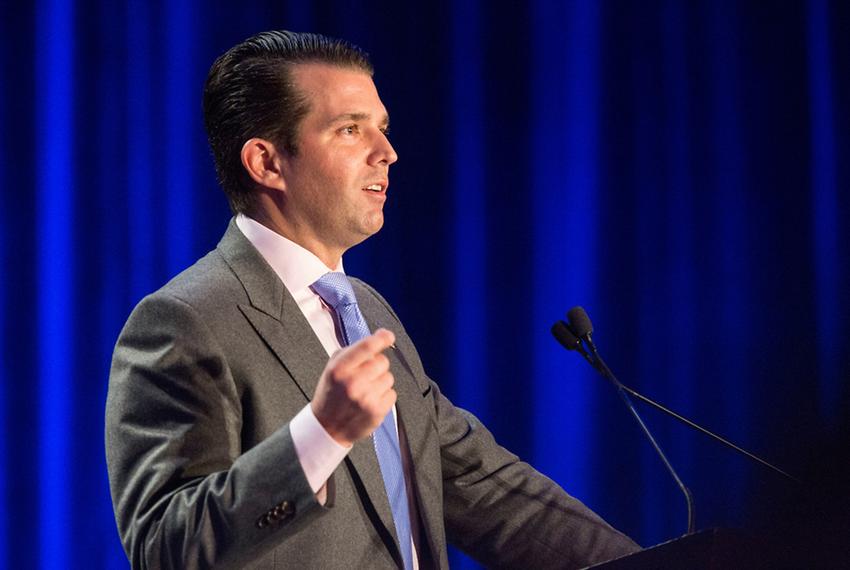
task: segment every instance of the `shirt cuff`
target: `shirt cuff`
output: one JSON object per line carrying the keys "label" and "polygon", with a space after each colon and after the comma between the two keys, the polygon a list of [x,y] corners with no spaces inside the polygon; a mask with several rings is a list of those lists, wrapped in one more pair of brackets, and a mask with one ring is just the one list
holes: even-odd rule
{"label": "shirt cuff", "polygon": [[309,484],[314,493],[318,493],[323,487],[333,472],[349,452],[352,447],[345,447],[334,440],[326,431],[315,416],[309,403],[291,420],[289,427],[296,453]]}

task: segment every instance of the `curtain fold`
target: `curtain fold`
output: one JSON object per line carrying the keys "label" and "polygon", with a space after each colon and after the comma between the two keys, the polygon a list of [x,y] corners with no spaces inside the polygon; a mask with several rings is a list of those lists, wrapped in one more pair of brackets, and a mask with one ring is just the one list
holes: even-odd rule
{"label": "curtain fold", "polygon": [[[841,448],[850,400],[850,82],[850,8],[843,2],[619,2],[535,0],[521,5],[470,0],[431,3],[173,2],[42,0],[33,4],[4,4],[0,18],[0,178],[5,206],[0,214],[0,568],[127,567],[112,515],[103,448],[103,412],[112,346],[133,305],[214,246],[231,216],[214,174],[202,126],[201,92],[208,67],[222,51],[262,29],[287,28],[344,37],[370,51],[400,160],[393,168],[384,230],[346,255],[346,271],[375,285],[393,304],[420,350],[428,372],[452,399],[480,416],[498,439],[645,546],[684,532],[684,501],[611,389],[575,354],[565,352],[550,338],[549,327],[573,305],[584,305],[594,322],[598,346],[622,381],[798,474],[810,473],[819,453]],[[695,495],[698,526],[763,526],[787,488],[774,475],[725,451],[647,408],[646,419]],[[476,567],[459,553],[452,553],[453,566]]]}

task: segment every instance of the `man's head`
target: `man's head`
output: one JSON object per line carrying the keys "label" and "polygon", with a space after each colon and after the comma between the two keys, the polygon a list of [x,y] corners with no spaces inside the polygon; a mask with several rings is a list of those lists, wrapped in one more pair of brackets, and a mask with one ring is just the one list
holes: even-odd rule
{"label": "man's head", "polygon": [[255,137],[271,141],[281,150],[294,155],[298,153],[298,133],[301,122],[309,110],[310,100],[296,87],[292,71],[297,65],[319,63],[338,68],[356,70],[371,77],[373,69],[365,53],[348,43],[314,34],[271,31],[258,34],[233,47],[217,59],[211,68],[205,85],[203,102],[205,126],[213,153],[218,177],[234,213],[248,213],[252,209],[256,184],[243,167],[241,153],[244,143]]}

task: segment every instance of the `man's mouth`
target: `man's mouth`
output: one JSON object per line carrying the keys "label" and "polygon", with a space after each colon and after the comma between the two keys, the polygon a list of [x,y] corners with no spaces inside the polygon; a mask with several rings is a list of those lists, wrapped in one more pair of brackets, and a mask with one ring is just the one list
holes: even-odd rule
{"label": "man's mouth", "polygon": [[372,192],[381,193],[386,190],[387,184],[385,183],[377,183],[364,187],[363,190]]}

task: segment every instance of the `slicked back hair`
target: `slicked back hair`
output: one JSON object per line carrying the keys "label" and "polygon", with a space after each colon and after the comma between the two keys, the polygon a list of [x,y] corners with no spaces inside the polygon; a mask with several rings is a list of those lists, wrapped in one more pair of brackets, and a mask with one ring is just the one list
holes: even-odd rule
{"label": "slicked back hair", "polygon": [[253,204],[255,183],[244,169],[241,160],[241,151],[245,141],[256,137],[268,140],[292,154],[298,152],[298,130],[301,122],[309,110],[309,100],[295,88],[291,71],[295,64],[320,63],[363,71],[371,76],[374,71],[366,53],[350,43],[316,34],[284,31],[268,31],[256,35],[231,48],[213,63],[206,80],[203,99],[204,122],[219,181],[234,213],[250,213]]}

